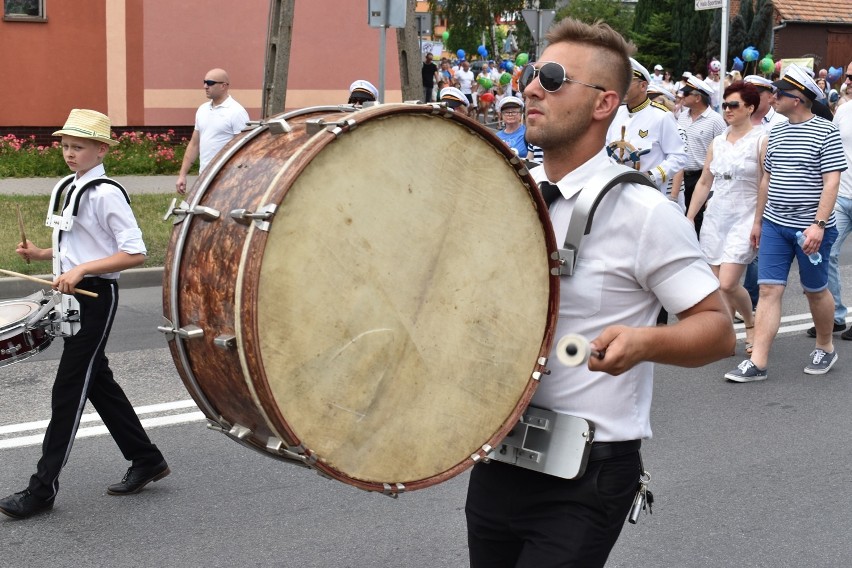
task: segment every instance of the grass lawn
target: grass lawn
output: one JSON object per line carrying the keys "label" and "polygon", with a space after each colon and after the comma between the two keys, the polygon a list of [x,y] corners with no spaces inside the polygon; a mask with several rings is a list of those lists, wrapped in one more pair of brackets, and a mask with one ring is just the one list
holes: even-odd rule
{"label": "grass lawn", "polygon": [[[16,244],[21,241],[15,206],[20,206],[27,238],[40,247],[46,248],[51,245],[52,230],[44,226],[49,204],[49,196],[0,195],[0,268],[26,274],[51,274],[52,268],[50,261],[35,261],[29,265],[15,253]],[[143,233],[143,237],[149,255],[144,267],[158,267],[163,266],[166,250],[173,225],[170,221],[163,221],[163,217],[174,194],[142,194],[132,195],[132,208]]]}

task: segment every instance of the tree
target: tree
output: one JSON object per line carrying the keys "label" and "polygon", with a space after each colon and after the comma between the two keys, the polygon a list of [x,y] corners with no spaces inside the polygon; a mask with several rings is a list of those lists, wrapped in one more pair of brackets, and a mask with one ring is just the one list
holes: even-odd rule
{"label": "tree", "polygon": [[732,62],[735,55],[742,59],[742,53],[745,48],[751,45],[748,36],[744,20],[739,14],[733,18],[729,30],[728,44],[729,56]]}
{"label": "tree", "polygon": [[679,49],[679,45],[671,40],[670,15],[660,12],[651,14],[647,23],[645,33],[632,32],[631,37],[637,48],[636,59],[646,67],[650,69],[653,65],[660,64],[667,69],[672,69],[676,60]]}
{"label": "tree", "polygon": [[567,6],[557,12],[556,20],[570,17],[591,24],[598,20],[604,21],[626,38],[628,38],[633,25],[633,11],[625,8],[620,0],[572,0]]}
{"label": "tree", "polygon": [[772,28],[774,21],[774,6],[772,0],[757,0],[754,17],[748,32],[748,39],[749,43],[757,48],[762,55],[769,53],[772,39]]}
{"label": "tree", "polygon": [[[502,13],[519,12],[525,7],[525,0],[443,0],[442,9],[448,20],[450,35],[447,46],[448,50],[455,51],[462,48],[467,53],[476,54],[479,46],[483,44],[483,39],[491,57],[496,57],[502,47],[496,44],[497,35],[494,29],[496,17]],[[436,0],[430,0],[430,9],[434,10],[436,6]]]}
{"label": "tree", "polygon": [[680,46],[673,66],[679,71],[705,69],[707,62],[705,51],[709,38],[710,27],[712,23],[713,15],[710,10],[695,11],[694,6],[694,0],[672,0],[671,9],[669,13],[671,29],[671,39]]}
{"label": "tree", "polygon": [[754,11],[753,0],[741,0],[739,8],[739,14],[742,18],[745,30],[749,30],[751,28],[754,17]]}

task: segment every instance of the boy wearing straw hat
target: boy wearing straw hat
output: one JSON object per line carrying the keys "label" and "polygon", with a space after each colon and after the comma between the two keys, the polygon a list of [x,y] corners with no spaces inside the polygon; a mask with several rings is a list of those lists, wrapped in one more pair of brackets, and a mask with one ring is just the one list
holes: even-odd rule
{"label": "boy wearing straw hat", "polygon": [[[0,512],[21,519],[51,509],[58,489],[58,477],[68,458],[86,401],[91,401],[125,457],[132,464],[121,482],[108,487],[107,492],[113,496],[136,493],[149,483],[165,477],[170,471],[160,451],[149,439],[126,395],[115,381],[104,352],[118,302],[118,280],[120,271],[144,264],[146,252],[141,233],[129,204],[129,198],[121,186],[106,177],[103,162],[110,146],[117,144],[111,137],[110,118],[93,110],[73,109],[61,130],[54,132],[54,136],[60,136],[64,159],[74,174],[62,179],[54,189],[47,224],[54,227],[52,248],[39,248],[29,241],[18,245],[16,252],[24,258],[53,261],[55,290],[70,295],[75,287],[97,293],[97,298],[76,294],[72,297],[79,305],[80,325],[75,334],[64,338],[64,346],[52,391],[51,416],[42,447],[42,455],[26,489],[0,500]],[[63,189],[65,198],[62,210],[58,206]]]}

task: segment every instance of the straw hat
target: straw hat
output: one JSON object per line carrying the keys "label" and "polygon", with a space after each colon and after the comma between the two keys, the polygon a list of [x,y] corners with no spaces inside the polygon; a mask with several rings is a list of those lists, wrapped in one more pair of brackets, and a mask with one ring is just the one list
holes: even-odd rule
{"label": "straw hat", "polygon": [[105,115],[97,111],[85,109],[72,109],[62,129],[54,132],[52,136],[59,136],[66,135],[90,139],[105,143],[111,146],[118,144],[118,141],[111,138],[111,126],[110,119]]}

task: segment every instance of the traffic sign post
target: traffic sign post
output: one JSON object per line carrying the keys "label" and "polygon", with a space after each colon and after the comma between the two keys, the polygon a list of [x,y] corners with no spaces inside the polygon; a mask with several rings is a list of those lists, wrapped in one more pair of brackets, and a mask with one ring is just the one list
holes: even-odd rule
{"label": "traffic sign post", "polygon": [[406,20],[406,0],[368,0],[368,23],[370,27],[380,28],[379,74],[379,101],[384,102],[386,55],[386,31],[388,27],[404,28]]}
{"label": "traffic sign post", "polygon": [[544,47],[544,42],[543,38],[546,32],[552,24],[556,14],[556,10],[526,9],[522,11],[523,17],[531,32],[536,48],[535,59],[538,60]]}

